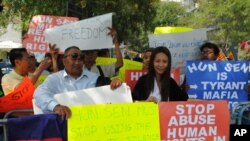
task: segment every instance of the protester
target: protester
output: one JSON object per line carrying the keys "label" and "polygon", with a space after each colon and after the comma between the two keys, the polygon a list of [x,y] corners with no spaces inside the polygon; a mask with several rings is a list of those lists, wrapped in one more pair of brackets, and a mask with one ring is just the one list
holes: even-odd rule
{"label": "protester", "polygon": [[30,53],[29,56],[29,73],[34,73],[37,67],[38,62],[37,61],[37,60],[34,54]]}
{"label": "protester", "polygon": [[202,44],[200,48],[201,54],[201,60],[217,60],[218,56],[219,56],[220,50],[216,44],[208,42],[207,42],[203,44]]}
{"label": "protester", "polygon": [[[218,59],[220,51],[219,47],[215,44],[213,43],[207,42],[203,44],[200,47],[201,56],[200,57],[201,60],[216,61]],[[184,80],[182,84],[181,83],[181,87],[184,92],[187,92],[190,88],[191,87],[187,84],[186,83],[186,77],[184,77]]]}
{"label": "protester", "polygon": [[151,101],[155,102],[166,101],[185,101],[188,99],[188,95],[182,91],[173,78],[172,79],[170,75],[171,65],[171,54],[169,50],[165,47],[161,46],[156,48],[155,49],[152,54],[150,59],[148,72],[147,74],[140,77],[136,84],[132,94],[134,102],[135,101]]}
{"label": "protester", "polygon": [[45,54],[45,58],[47,58],[51,60],[52,62],[52,63],[44,72],[43,70],[43,75],[50,75],[48,74],[54,73],[58,71],[63,69],[64,68],[62,64],[62,58],[63,54],[59,54],[59,48],[56,48],[56,44],[49,44],[50,51]]}
{"label": "protester", "polygon": [[[56,101],[53,97],[55,94],[72,91],[80,90],[88,88],[92,88],[98,86],[98,81],[100,77],[96,74],[91,72],[86,69],[83,69],[84,61],[83,63],[84,57],[79,48],[75,46],[70,46],[72,47],[67,48],[64,53],[63,63],[65,67],[65,69],[52,74],[48,76],[46,80],[35,90],[34,96],[36,103],[36,105],[42,109],[44,113],[53,112],[57,113],[58,114],[63,118],[68,118],[71,116],[71,112],[69,108],[67,106],[61,105],[58,103]],[[122,82],[118,79],[117,78],[112,80],[110,84],[112,90],[120,86]]]}
{"label": "protester", "polygon": [[12,49],[9,54],[9,58],[12,65],[13,66],[13,70],[7,74],[4,75],[2,79],[2,87],[5,95],[7,95],[15,90],[23,80],[24,76],[28,76],[34,85],[35,85],[42,71],[48,67],[51,63],[51,60],[45,59],[47,60],[43,60],[33,73],[29,75],[29,72],[30,56],[27,51],[26,48],[15,48],[17,49]]}
{"label": "protester", "polygon": [[143,62],[143,58],[142,60],[141,55],[139,52],[133,59],[133,61],[139,62]]}
{"label": "protester", "polygon": [[141,68],[145,71],[149,70],[148,69],[149,64],[151,55],[153,51],[153,48],[149,48],[144,52],[143,57],[143,68]]}
{"label": "protester", "polygon": [[108,34],[112,36],[113,42],[115,46],[115,51],[116,59],[117,59],[115,63],[107,65],[96,65],[96,60],[98,52],[98,50],[84,50],[83,53],[85,57],[84,58],[84,68],[86,68],[90,71],[100,75],[103,76],[108,77],[112,77],[116,75],[119,70],[123,65],[123,60],[121,52],[119,46],[119,44],[116,30],[112,28],[107,28],[111,31]]}
{"label": "protester", "polygon": [[98,52],[98,57],[107,57],[107,58],[111,57],[109,49],[100,49]]}

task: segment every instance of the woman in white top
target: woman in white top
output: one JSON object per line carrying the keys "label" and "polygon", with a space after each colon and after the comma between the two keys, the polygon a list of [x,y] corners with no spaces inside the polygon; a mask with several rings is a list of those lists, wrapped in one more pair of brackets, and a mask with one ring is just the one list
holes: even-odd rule
{"label": "woman in white top", "polygon": [[185,101],[188,99],[188,95],[180,89],[180,88],[173,78],[172,79],[170,75],[171,65],[171,54],[168,48],[162,46],[160,47],[155,48],[150,58],[150,60],[147,74],[140,77],[136,84],[132,94],[133,98],[133,100],[138,101],[142,100],[158,102],[163,101]]}

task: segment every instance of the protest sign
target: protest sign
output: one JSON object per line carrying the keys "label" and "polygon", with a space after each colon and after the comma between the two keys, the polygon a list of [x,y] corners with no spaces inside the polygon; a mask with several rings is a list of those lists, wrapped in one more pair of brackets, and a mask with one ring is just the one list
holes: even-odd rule
{"label": "protest sign", "polygon": [[67,48],[71,46],[76,46],[83,50],[99,49],[106,48],[113,48],[113,46],[112,39],[110,35],[107,35],[109,31],[107,27],[112,27],[112,13],[102,15],[98,16],[87,19],[82,20],[77,22],[65,25],[48,29],[46,29],[44,34],[47,42],[55,44],[59,47],[62,52]]}
{"label": "protest sign", "polygon": [[182,32],[186,32],[194,30],[192,28],[184,27],[175,27],[167,26],[165,27],[155,27],[154,34],[164,34],[171,33]]}
{"label": "protest sign", "polygon": [[[134,87],[141,76],[146,74],[147,72],[143,70],[125,70],[125,81],[128,86],[130,86],[131,91],[133,91]],[[171,76],[177,83],[178,85],[180,82],[180,69],[178,68],[176,69],[171,69]]]}
{"label": "protest sign", "polygon": [[110,86],[108,85],[99,87],[91,88],[75,91],[67,92],[54,95],[54,97],[58,103],[68,106],[77,105],[96,104],[116,103],[125,102],[132,102],[131,92],[130,91],[127,87],[125,83],[124,82],[121,86],[114,90],[111,90]]}
{"label": "protest sign", "polygon": [[68,141],[79,141],[83,140],[90,141],[148,141],[159,141],[160,139],[159,116],[158,105],[153,103],[130,103],[125,104],[116,104],[96,105],[74,106],[70,107],[72,113],[72,117],[68,119]]}
{"label": "protest sign", "polygon": [[125,79],[126,85],[127,83],[130,88],[132,92],[137,82],[141,76],[146,74],[147,72],[143,70],[125,70]]}
{"label": "protest sign", "polygon": [[7,112],[16,109],[32,109],[32,102],[33,94],[35,89],[34,86],[31,81],[28,77],[25,77],[20,85],[11,93],[5,96],[0,98],[0,112]]}
{"label": "protest sign", "polygon": [[25,47],[28,51],[35,52],[48,52],[49,50],[48,44],[46,44],[50,42],[46,42],[44,36],[44,31],[49,28],[55,27],[56,26],[60,26],[66,24],[72,23],[73,22],[78,21],[78,18],[74,17],[68,17],[54,16],[42,15],[38,15],[33,17],[29,25],[29,29],[27,33],[24,37],[23,42],[23,47]]}
{"label": "protest sign", "polygon": [[191,102],[163,102],[159,104],[160,117],[161,141],[229,141],[229,132],[230,118],[229,111],[227,107],[227,101],[193,101]]}
{"label": "protest sign", "polygon": [[229,105],[228,105],[230,109],[236,104],[240,102],[247,101],[247,93],[245,87],[247,84],[250,71],[250,61],[187,61],[186,72],[187,84],[191,86],[188,92],[190,98],[208,100],[227,100]]}
{"label": "protest sign", "polygon": [[172,67],[176,68],[181,67],[181,70],[185,65],[185,61],[188,60],[194,60],[198,58],[200,54],[199,48],[202,43],[207,39],[206,34],[206,29],[198,29],[193,31],[176,33],[164,34],[153,34],[148,36],[149,38],[149,46],[152,47],[164,46],[168,48],[170,50],[172,58]]}

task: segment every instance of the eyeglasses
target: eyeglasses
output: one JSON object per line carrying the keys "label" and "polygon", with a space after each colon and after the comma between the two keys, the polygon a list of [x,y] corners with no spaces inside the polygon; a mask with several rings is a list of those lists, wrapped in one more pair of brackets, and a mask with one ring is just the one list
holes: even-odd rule
{"label": "eyeglasses", "polygon": [[200,53],[203,55],[208,55],[213,53],[215,52],[203,51]]}
{"label": "eyeglasses", "polygon": [[64,56],[65,59],[67,57],[70,56],[72,60],[83,60],[84,57],[83,54],[73,53],[74,54],[69,54]]}

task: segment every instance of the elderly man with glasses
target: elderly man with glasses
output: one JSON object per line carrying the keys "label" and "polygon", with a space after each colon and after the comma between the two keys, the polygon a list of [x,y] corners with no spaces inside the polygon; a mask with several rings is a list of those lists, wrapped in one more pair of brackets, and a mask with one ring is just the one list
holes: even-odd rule
{"label": "elderly man with glasses", "polygon": [[[81,52],[79,48],[75,46],[74,46],[67,48],[64,53],[63,62],[65,69],[52,74],[48,76],[48,77],[36,90],[34,96],[36,103],[36,105],[42,109],[44,113],[47,113],[54,112],[58,114],[63,118],[68,118],[71,116],[71,112],[69,108],[67,106],[61,105],[58,103],[56,101],[53,97],[55,94],[72,91],[96,87],[99,79],[99,75],[96,74],[91,72],[86,69],[83,70],[83,64],[84,66],[83,57],[84,57]],[[111,89],[114,89],[120,86],[122,82],[118,79],[113,79],[110,83]]]}

